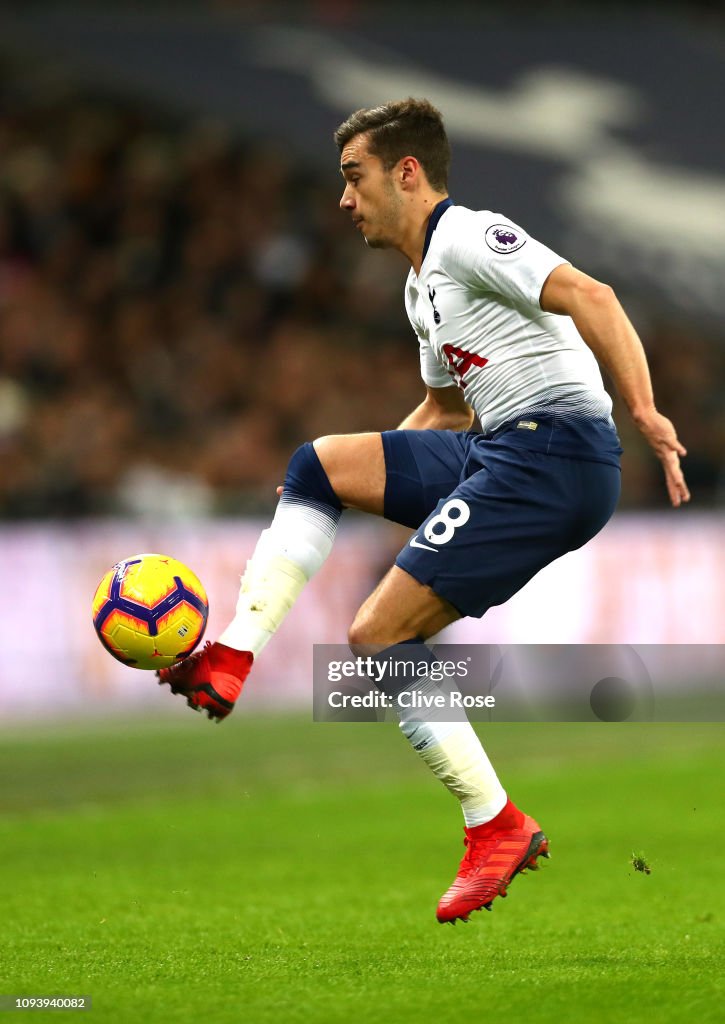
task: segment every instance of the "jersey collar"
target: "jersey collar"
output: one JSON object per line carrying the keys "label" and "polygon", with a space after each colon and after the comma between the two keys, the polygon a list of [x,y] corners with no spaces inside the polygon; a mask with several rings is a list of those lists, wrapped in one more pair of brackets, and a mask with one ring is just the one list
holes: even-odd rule
{"label": "jersey collar", "polygon": [[430,216],[427,227],[425,238],[421,263],[425,260],[433,234],[442,216],[446,210],[454,204],[452,199],[448,197],[437,204],[434,208]]}

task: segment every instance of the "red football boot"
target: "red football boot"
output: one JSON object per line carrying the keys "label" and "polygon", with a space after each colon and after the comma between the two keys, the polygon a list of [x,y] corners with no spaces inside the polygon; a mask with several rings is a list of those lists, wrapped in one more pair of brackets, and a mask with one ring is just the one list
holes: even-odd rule
{"label": "red football boot", "polygon": [[252,666],[253,656],[252,652],[239,651],[219,643],[206,642],[204,648],[172,666],[156,672],[160,684],[169,684],[173,693],[179,693],[187,698],[187,704],[196,711],[207,711],[209,719],[222,719],[230,714],[241,692],[243,684]]}
{"label": "red football boot", "polygon": [[455,923],[457,919],[467,921],[472,910],[490,909],[495,896],[507,896],[507,888],[514,876],[529,869],[537,870],[537,856],[549,857],[548,840],[535,820],[521,813],[509,799],[502,811],[493,819],[485,824],[465,829],[465,844],[467,849],[454,882],[440,900],[437,910],[437,918],[440,923]]}

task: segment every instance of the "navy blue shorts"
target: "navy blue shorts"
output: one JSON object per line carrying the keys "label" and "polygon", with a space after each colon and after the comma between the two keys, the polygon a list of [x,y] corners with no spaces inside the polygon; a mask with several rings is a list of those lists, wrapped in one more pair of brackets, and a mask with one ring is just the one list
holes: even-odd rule
{"label": "navy blue shorts", "polygon": [[560,556],[585,544],[607,523],[615,508],[620,494],[619,442],[611,421],[537,415],[515,420],[488,437],[479,433],[427,430],[382,432],[387,475],[384,504],[384,517],[417,530],[395,560],[398,566],[452,604],[463,615],[481,617],[490,607],[504,603],[539,571]]}

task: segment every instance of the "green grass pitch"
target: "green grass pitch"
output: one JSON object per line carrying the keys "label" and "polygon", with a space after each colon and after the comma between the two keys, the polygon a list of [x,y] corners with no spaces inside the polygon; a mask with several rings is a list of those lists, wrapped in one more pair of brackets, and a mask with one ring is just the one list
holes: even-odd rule
{"label": "green grass pitch", "polygon": [[[723,925],[722,800],[725,753],[723,726],[644,724],[526,724],[478,726],[488,750],[514,800],[537,817],[551,838],[552,858],[539,872],[517,878],[491,914],[476,914],[468,925],[439,926],[433,917],[438,896],[449,885],[463,850],[460,810],[389,724],[314,724],[303,718],[245,717],[242,710],[219,727],[191,714],[166,720],[6,733],[0,736],[0,887],[0,994],[91,994],[90,1020],[106,1022],[249,1022],[253,1024],[498,1021],[682,1024],[723,1020]],[[634,870],[632,854],[645,858],[652,874]]]}

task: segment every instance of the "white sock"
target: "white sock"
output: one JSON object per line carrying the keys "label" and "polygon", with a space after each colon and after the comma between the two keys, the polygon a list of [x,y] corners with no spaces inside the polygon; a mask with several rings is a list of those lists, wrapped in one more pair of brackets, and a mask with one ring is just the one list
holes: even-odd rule
{"label": "white sock", "polygon": [[300,498],[290,498],[282,495],[270,527],[262,532],[242,579],[235,617],[219,638],[219,642],[238,650],[251,651],[256,658],[277,629],[297,599],[304,586],[320,568],[331,551],[340,515],[336,509],[329,512],[318,503],[307,504]]}
{"label": "white sock", "polygon": [[[471,827],[482,824],[494,818],[506,804],[507,796],[470,722],[451,722],[423,721],[412,716],[421,712],[400,711],[400,728],[411,744],[435,775],[460,802],[466,826]],[[440,692],[439,688],[428,679],[415,688],[424,693]]]}

